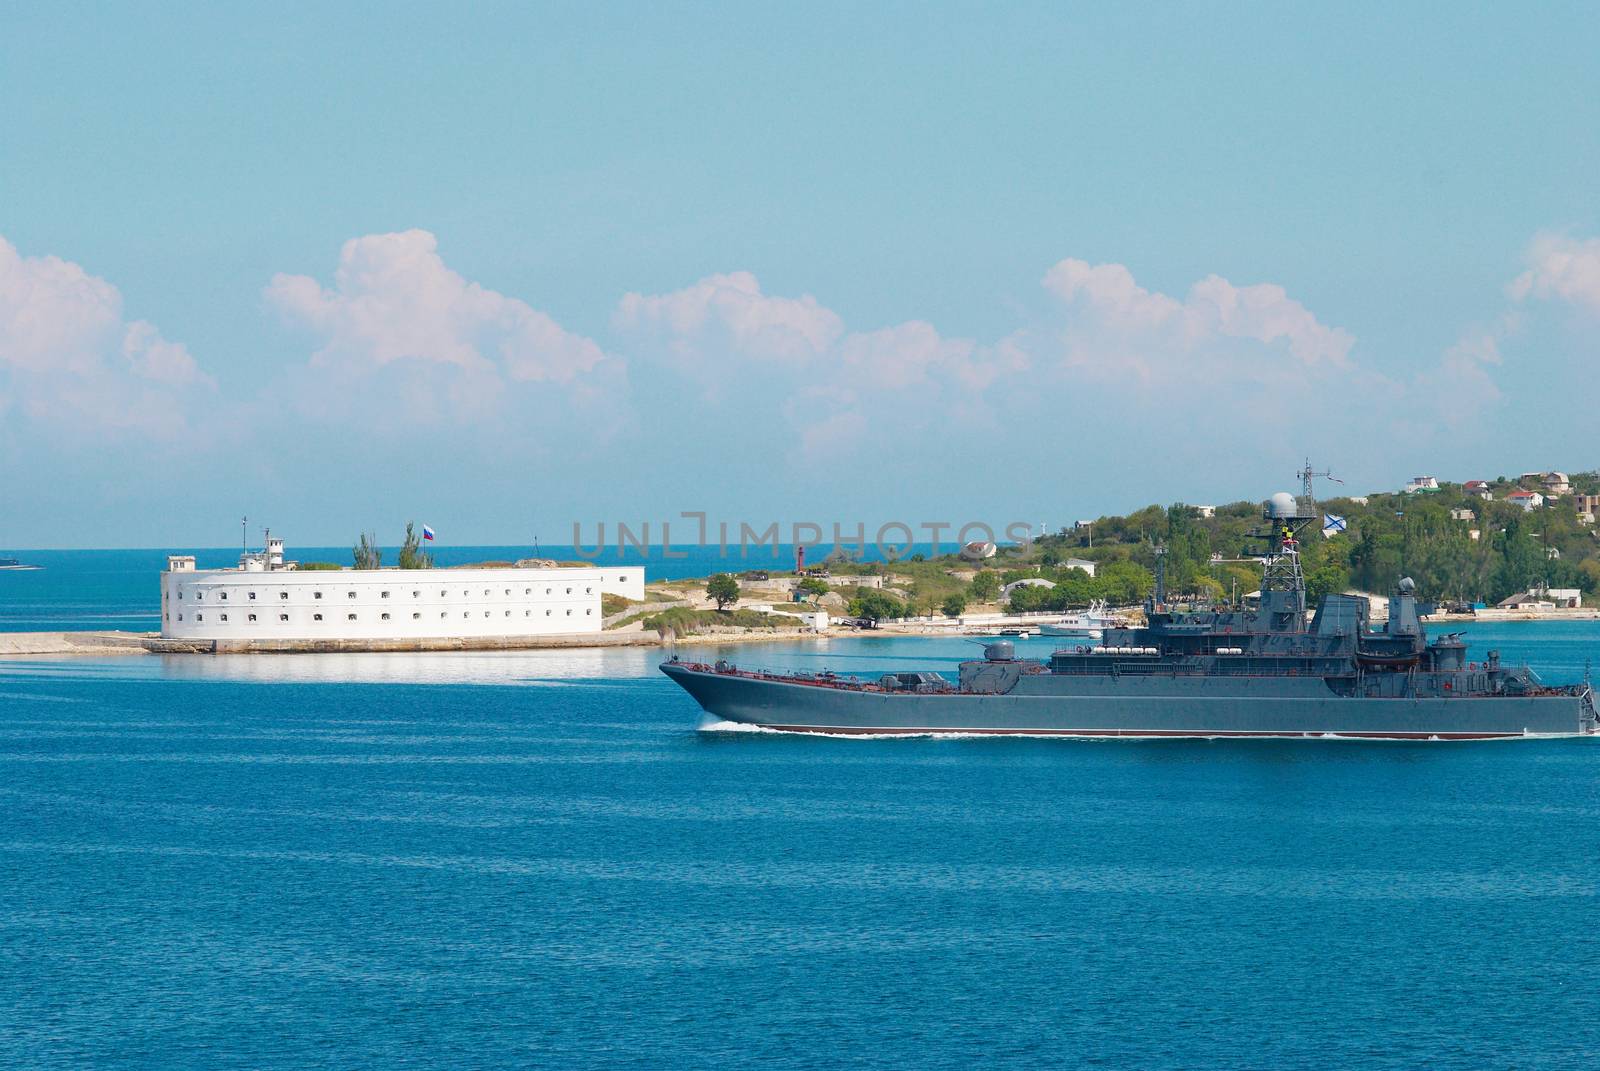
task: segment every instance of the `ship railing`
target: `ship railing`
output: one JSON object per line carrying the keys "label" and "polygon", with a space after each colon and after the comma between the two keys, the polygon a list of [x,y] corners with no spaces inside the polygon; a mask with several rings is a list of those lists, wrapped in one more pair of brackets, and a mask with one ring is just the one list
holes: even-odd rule
{"label": "ship railing", "polygon": [[728,677],[777,683],[849,691],[897,694],[940,694],[955,691],[957,686],[947,680],[941,685],[925,682],[912,687],[886,687],[875,681],[867,681],[854,676],[842,676],[830,672],[810,673],[799,671],[787,673],[743,669],[726,662],[712,664],[680,661],[676,664],[687,670]]}
{"label": "ship railing", "polygon": [[1120,675],[1191,677],[1351,677],[1354,672],[1345,660],[1336,658],[1295,658],[1245,655],[1231,656],[1222,663],[1202,662],[1187,658],[1179,661],[1156,661],[1145,659],[1102,658],[1061,660],[1053,663],[1052,672],[1063,675],[1089,676]]}

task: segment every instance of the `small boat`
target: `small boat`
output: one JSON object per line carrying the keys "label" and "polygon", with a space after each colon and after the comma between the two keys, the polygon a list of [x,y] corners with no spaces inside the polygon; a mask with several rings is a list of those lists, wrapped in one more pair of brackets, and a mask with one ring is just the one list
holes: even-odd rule
{"label": "small boat", "polygon": [[0,557],[0,570],[9,571],[28,571],[40,569],[40,566],[22,563],[17,558],[4,557]]}
{"label": "small boat", "polygon": [[1107,612],[1105,600],[1096,600],[1084,611],[1063,617],[1060,621],[1041,625],[1039,631],[1042,636],[1067,636],[1101,638],[1105,629],[1119,627],[1115,616]]}
{"label": "small boat", "polygon": [[1002,637],[1019,638],[1030,638],[1032,635],[1032,631],[1026,628],[1011,627],[1000,629],[997,634]]}

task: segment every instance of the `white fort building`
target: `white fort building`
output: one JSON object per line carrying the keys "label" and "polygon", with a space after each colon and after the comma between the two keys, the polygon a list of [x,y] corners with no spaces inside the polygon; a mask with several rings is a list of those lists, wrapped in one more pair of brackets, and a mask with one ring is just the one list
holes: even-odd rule
{"label": "white fort building", "polygon": [[412,643],[479,641],[491,646],[525,637],[600,632],[602,625],[601,594],[613,594],[637,601],[644,600],[644,568],[639,566],[566,566],[531,564],[516,567],[401,569],[300,569],[283,558],[283,540],[269,537],[265,551],[243,553],[236,568],[197,570],[194,556],[169,556],[161,580],[161,634],[165,638],[269,649],[347,643],[402,647]]}

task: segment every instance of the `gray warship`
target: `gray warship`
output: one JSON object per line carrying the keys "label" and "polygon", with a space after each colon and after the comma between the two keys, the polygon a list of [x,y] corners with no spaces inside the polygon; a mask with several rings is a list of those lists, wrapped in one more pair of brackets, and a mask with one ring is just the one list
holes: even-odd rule
{"label": "gray warship", "polygon": [[1256,737],[1452,740],[1595,735],[1600,725],[1590,684],[1546,687],[1528,667],[1506,665],[1492,649],[1481,661],[1470,660],[1459,633],[1428,640],[1412,580],[1401,578],[1389,600],[1387,621],[1375,627],[1365,596],[1325,595],[1309,622],[1299,537],[1319,516],[1307,466],[1304,495],[1276,494],[1263,506],[1264,578],[1255,606],[1179,609],[1166,605],[1159,558],[1156,589],[1145,605],[1144,626],[1107,629],[1099,643],[1061,647],[1044,660],[1019,659],[1010,641],[988,642],[982,658],[960,663],[958,681],[931,671],[894,672],[869,680],[826,673],[780,673],[671,658],[660,667],[714,718],[784,731],[852,735],[1000,734],[1093,737]]}

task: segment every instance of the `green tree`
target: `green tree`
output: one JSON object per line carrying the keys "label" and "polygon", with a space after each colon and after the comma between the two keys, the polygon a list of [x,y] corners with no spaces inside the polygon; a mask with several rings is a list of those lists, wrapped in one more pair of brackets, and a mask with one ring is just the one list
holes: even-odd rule
{"label": "green tree", "polygon": [[422,549],[420,539],[414,529],[414,522],[407,521],[404,540],[398,556],[398,564],[400,569],[431,569],[434,563],[432,554]]}
{"label": "green tree", "polygon": [[826,594],[830,591],[830,587],[826,581],[819,578],[809,577],[800,581],[797,586],[797,590],[806,594],[819,597]]}
{"label": "green tree", "polygon": [[1055,594],[1054,590],[1040,585],[1025,585],[1014,588],[1009,597],[1009,607],[1012,613],[1021,613],[1048,610],[1054,608]]}
{"label": "green tree", "polygon": [[738,601],[740,590],[738,582],[731,574],[720,573],[712,576],[708,579],[706,590],[707,595],[716,602],[717,610],[723,610],[728,604]]}
{"label": "green tree", "polygon": [[887,619],[897,619],[905,616],[905,606],[898,600],[880,591],[868,589],[864,591],[849,603],[849,613],[854,617],[865,619],[875,626],[879,621]]}
{"label": "green tree", "polygon": [[1000,592],[1000,581],[997,575],[991,570],[981,570],[974,576],[969,589],[972,599],[980,603],[992,602]]}
{"label": "green tree", "polygon": [[1154,589],[1154,578],[1151,572],[1134,562],[1110,562],[1102,566],[1097,572],[1095,579],[1099,584],[1101,596],[1114,605],[1131,605],[1144,599]]}
{"label": "green tree", "polygon": [[966,609],[966,598],[958,592],[948,596],[944,599],[940,609],[948,617],[959,617]]}
{"label": "green tree", "polygon": [[359,570],[375,570],[380,568],[382,555],[377,543],[375,533],[362,533],[353,551],[354,567]]}
{"label": "green tree", "polygon": [[1348,569],[1335,562],[1327,562],[1308,573],[1305,579],[1308,605],[1314,608],[1319,606],[1323,596],[1343,592],[1349,585],[1350,577]]}

